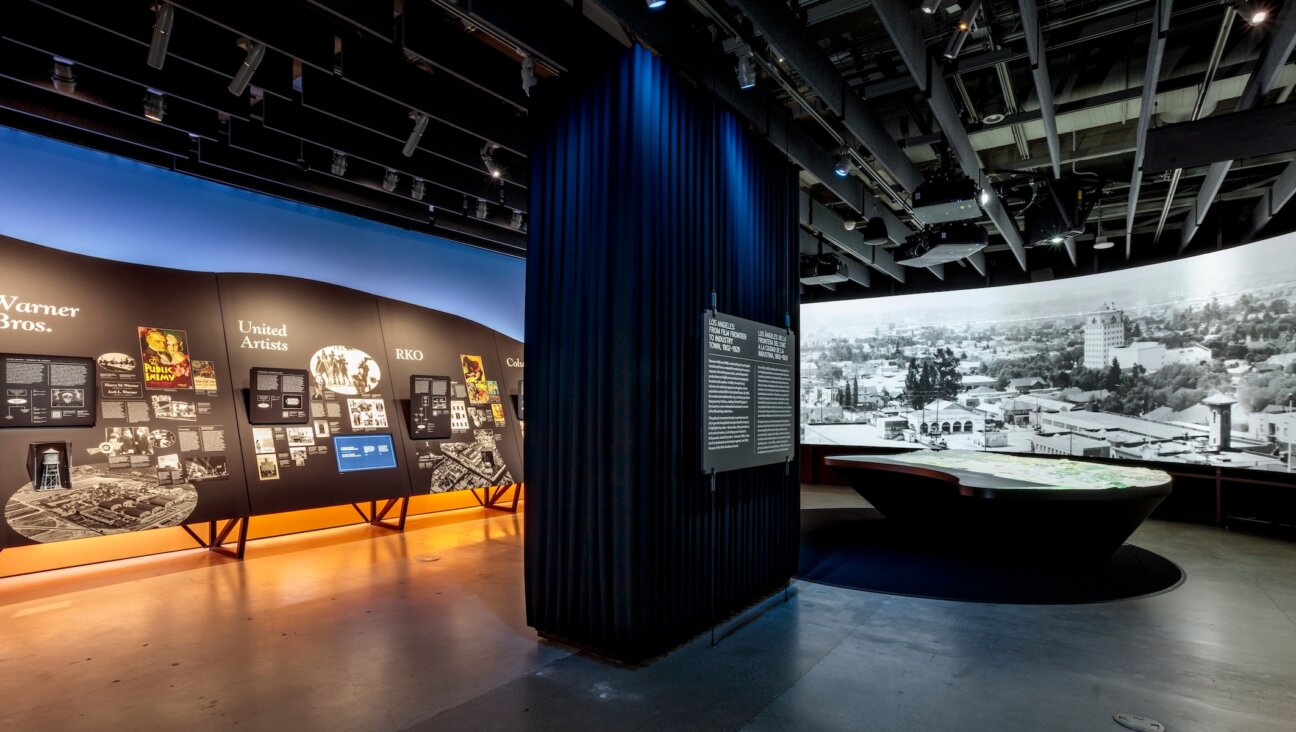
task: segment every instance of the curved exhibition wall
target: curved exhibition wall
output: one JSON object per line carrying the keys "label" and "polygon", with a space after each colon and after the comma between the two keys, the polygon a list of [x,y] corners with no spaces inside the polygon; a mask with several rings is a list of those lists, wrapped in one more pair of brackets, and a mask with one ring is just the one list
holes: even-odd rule
{"label": "curved exhibition wall", "polygon": [[525,262],[520,259],[342,214],[250,192],[6,128],[0,127],[0,234],[65,250],[126,262],[204,272],[251,272],[299,277],[333,283],[468,318],[521,340],[524,327]]}
{"label": "curved exhibition wall", "polygon": [[1051,282],[962,291],[804,305],[802,309],[801,420],[804,444],[895,448],[927,446],[1186,464],[1289,473],[1291,440],[1296,437],[1296,416],[1288,408],[1296,399],[1296,236],[1287,236],[1161,264]]}
{"label": "curved exhibition wall", "polygon": [[521,435],[517,401],[522,381],[522,343],[470,320],[336,285],[272,275],[203,273],[102,260],[0,237],[0,408],[0,503],[5,508],[0,548],[111,535],[208,521],[510,484],[522,482]]}

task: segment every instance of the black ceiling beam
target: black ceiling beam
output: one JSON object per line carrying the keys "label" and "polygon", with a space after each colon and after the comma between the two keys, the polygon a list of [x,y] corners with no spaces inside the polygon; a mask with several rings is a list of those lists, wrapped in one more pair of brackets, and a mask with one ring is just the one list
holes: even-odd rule
{"label": "black ceiling beam", "polygon": [[[1268,39],[1256,69],[1251,76],[1235,108],[1240,111],[1251,110],[1258,106],[1275,85],[1282,70],[1296,46],[1296,8],[1290,2],[1279,11],[1279,17]],[[1197,198],[1181,229],[1179,252],[1183,252],[1191,242],[1196,232],[1205,218],[1230,169],[1232,160],[1212,163],[1210,171],[1199,189]]]}
{"label": "black ceiling beam", "polygon": [[484,43],[479,34],[466,30],[458,21],[451,21],[445,13],[425,0],[421,1],[412,0],[405,3],[403,13],[399,20],[399,34],[402,48],[417,55],[429,63],[486,93],[523,110],[527,108],[528,100],[521,87],[521,57],[510,58],[500,51]]}
{"label": "black ceiling beam", "polygon": [[[950,79],[960,75],[992,68],[1000,64],[1029,58],[1028,52],[1024,44],[1007,44],[995,50],[963,56],[941,67],[941,72],[945,78]],[[858,88],[860,96],[867,101],[899,92],[917,89],[917,84],[910,75],[902,75],[892,78],[874,82],[868,82],[858,78],[848,80],[850,84]]]}
{"label": "black ceiling beam", "polygon": [[[1100,17],[1071,31],[1065,28],[1050,30],[1050,41],[1046,49],[1055,51],[1078,45],[1087,44],[1104,37],[1137,29],[1152,22],[1152,8],[1143,7],[1115,16]],[[999,64],[1029,59],[1029,51],[1023,40],[1014,38],[1010,35],[998,49],[975,54],[962,55],[957,60],[945,65],[940,73],[946,78],[991,68]],[[918,88],[918,84],[910,77],[899,77],[869,83],[852,78],[851,83],[863,84],[861,95],[866,100],[899,92]],[[1219,2],[1206,2],[1189,6],[1175,13],[1176,16],[1217,8]]]}
{"label": "black ceiling beam", "polygon": [[244,118],[248,118],[249,108],[226,90],[228,79],[207,70],[176,60],[157,70],[144,62],[145,47],[115,35],[103,33],[91,26],[68,18],[47,8],[19,1],[10,7],[17,22],[6,24],[0,35],[11,41],[48,54],[64,57],[77,63],[75,69],[91,68],[114,77],[165,92],[169,98],[179,98],[212,110]]}
{"label": "black ceiling beam", "polygon": [[[204,144],[196,160],[204,164],[218,166],[274,184],[282,185],[327,200],[342,201],[377,213],[398,217],[409,222],[422,223],[442,215],[461,216],[462,202],[458,197],[417,201],[404,193],[408,188],[408,181],[394,192],[382,191],[378,177],[351,179],[353,186],[337,187],[319,167],[302,171],[295,161],[286,161],[273,155],[219,144]],[[508,227],[497,211],[492,220],[476,221],[478,236],[489,234],[498,242],[514,248],[525,248],[525,235]],[[438,212],[433,215],[428,206],[434,206]]]}
{"label": "black ceiling beam", "polygon": [[106,125],[117,123],[144,131],[154,127],[179,131],[187,136],[191,134],[215,139],[219,133],[217,115],[209,110],[188,103],[181,99],[166,99],[166,113],[162,122],[153,122],[143,118],[144,87],[88,68],[79,70],[78,88],[74,94],[64,94],[55,90],[50,80],[52,61],[47,54],[7,41],[0,41],[0,75],[31,86],[45,93],[51,105],[59,105],[58,99],[74,100],[78,105],[68,109],[79,109],[78,114],[90,124]]}
{"label": "black ceiling beam", "polygon": [[[329,171],[332,154],[330,149],[313,145],[304,147],[297,138],[265,128],[255,123],[231,121],[229,143],[230,148],[251,153],[300,170],[303,166],[322,175]],[[382,164],[369,164],[369,176],[362,169],[360,160],[354,165],[349,165],[344,181],[351,184],[365,183],[367,188],[379,197],[387,196],[415,213],[411,217],[420,220],[427,217],[427,206],[450,211],[462,211],[465,207],[465,194],[426,179],[424,198],[418,201],[409,194],[414,176],[399,170],[397,185],[391,192],[383,189],[380,184],[387,170]],[[508,215],[500,213],[497,207],[493,224],[508,227]],[[469,206],[475,206],[477,197],[491,204],[497,202],[489,196],[469,196]],[[330,189],[320,183],[319,190],[327,196]],[[340,190],[348,186],[333,184]]]}
{"label": "black ceiling beam", "polygon": [[[1023,31],[1026,37],[1032,74],[1055,179],[1061,176],[1061,157],[1054,105],[1053,89],[1048,67],[1046,48],[1039,21],[1036,0],[1019,0],[1019,6]],[[1068,246],[1072,254],[1071,259],[1075,264],[1074,241]]]}
{"label": "black ceiling beam", "polygon": [[[1061,116],[1113,104],[1140,99],[1148,89],[1145,83],[1124,89],[1056,104],[1055,115]],[[969,133],[974,134],[983,131],[1042,120],[1040,109],[1032,109],[1009,114],[1000,122],[993,125],[973,124],[967,126]],[[1204,72],[1199,72],[1159,81],[1155,88],[1157,94],[1198,87],[1204,79]],[[1215,77],[1216,82],[1250,74],[1255,67],[1255,62],[1247,61],[1220,68]],[[939,132],[902,139],[900,143],[904,148],[936,144],[942,140]]]}
{"label": "black ceiling beam", "polygon": [[[146,3],[125,8],[119,4],[80,0],[32,0],[32,4],[63,16],[53,20],[50,31],[56,33],[71,20],[91,26],[116,39],[134,44],[135,48],[120,47],[121,58],[114,61],[133,75],[136,65],[143,70],[153,71],[145,62],[155,16]],[[239,34],[213,26],[199,17],[180,11],[175,16],[171,42],[168,47],[166,68],[177,61],[223,78],[216,90],[228,96],[226,87],[247,53],[236,45]],[[270,93],[286,97],[292,94],[292,58],[272,52],[266,55],[255,78],[255,85]]]}
{"label": "black ceiling beam", "polygon": [[395,37],[395,5],[393,0],[299,0],[324,14],[345,22],[381,40],[392,42]]}
{"label": "black ceiling beam", "polygon": [[1251,212],[1249,223],[1240,240],[1248,243],[1269,224],[1277,213],[1291,200],[1296,191],[1296,165],[1290,164],[1285,167],[1267,190]]}
{"label": "black ceiling beam", "polygon": [[844,126],[905,189],[912,192],[923,180],[923,176],[886,129],[880,117],[848,87],[828,56],[806,36],[800,21],[787,5],[779,0],[737,0],[737,4],[827,106],[841,119]]}
{"label": "black ceiling beam", "polygon": [[885,217],[890,210],[874,198],[856,178],[835,175],[836,153],[826,149],[804,128],[793,120],[785,108],[757,88],[739,89],[732,71],[732,58],[699,43],[690,35],[691,27],[683,17],[683,9],[674,12],[669,5],[664,11],[648,11],[645,4],[636,0],[598,0],[599,4],[626,23],[650,46],[672,62],[674,66],[708,89],[797,164],[815,178],[858,216],[874,210]]}
{"label": "black ceiling beam", "polygon": [[[348,35],[345,29],[324,17],[301,6],[278,3],[272,5],[256,0],[170,0],[174,6],[241,36],[245,36],[264,43],[270,48],[321,70],[332,72],[335,64],[334,39],[341,35]],[[183,44],[183,36],[173,33],[172,43]],[[299,11],[295,13],[284,12],[285,8],[294,8]]]}
{"label": "black ceiling beam", "polygon": [[[309,68],[303,70],[301,100],[303,105],[391,139],[394,151],[401,149],[413,126],[406,107],[383,98],[373,96],[353,85],[344,83],[331,74],[325,74]],[[482,139],[431,119],[418,148],[489,176],[480,155]],[[525,158],[503,149],[495,151],[495,162],[505,168],[505,185],[526,185],[527,166]]]}
{"label": "black ceiling beam", "polygon": [[[849,208],[853,216],[878,215],[887,220],[889,234],[903,239],[908,230],[886,206],[878,202],[856,178],[837,176],[834,171],[836,155],[820,146],[813,136],[794,121],[783,106],[756,88],[740,89],[732,72],[730,57],[719,53],[706,44],[697,42],[684,10],[668,7],[661,11],[649,11],[641,0],[597,0],[601,6],[617,17],[648,45],[671,61],[672,65],[701,86],[711,90],[719,99],[810,175],[819,180],[826,189]],[[895,266],[889,250],[875,248],[867,264],[903,282],[906,268]],[[841,215],[815,203],[831,215],[819,221],[830,229],[841,229],[840,245],[845,248],[863,244],[861,232],[845,232]],[[808,194],[802,191],[801,222],[818,229],[820,225],[807,220],[812,208]]]}
{"label": "black ceiling beam", "polygon": [[[909,5],[901,0],[875,0],[873,6],[900,54],[910,74],[923,90],[929,106],[965,174],[983,184],[985,177],[947,84],[938,72],[914,23]],[[1022,269],[1027,269],[1026,252],[1015,222],[1004,206],[998,194],[991,192],[989,203],[981,208],[1008,244]]]}
{"label": "black ceiling beam", "polygon": [[1296,101],[1283,104],[1209,117],[1200,120],[1161,127],[1148,131],[1144,171],[1153,173],[1180,168],[1186,168],[1296,150]]}
{"label": "black ceiling beam", "polygon": [[[136,121],[117,119],[109,120],[87,118],[87,105],[85,101],[42,89],[10,78],[0,72],[0,109],[9,110],[17,121],[27,118],[46,121],[58,128],[82,132],[72,137],[61,131],[55,137],[95,147],[96,138],[125,144],[144,152],[152,162],[157,162],[160,155],[167,158],[186,155],[190,141],[186,132],[170,128],[160,128],[140,116]],[[40,134],[51,129],[49,125],[34,125],[22,123],[21,128]]]}
{"label": "black ceiling beam", "polygon": [[1158,91],[1158,83],[1168,32],[1169,21],[1172,13],[1172,0],[1154,0],[1153,17],[1141,94],[1141,107],[1137,128],[1131,180],[1127,202],[1125,249],[1126,261],[1131,258],[1134,222],[1142,181],[1147,137]]}
{"label": "black ceiling beam", "polygon": [[424,113],[433,119],[489,142],[499,145],[520,155],[525,155],[527,141],[526,118],[513,106],[491,97],[447,74],[428,73],[411,62],[394,45],[377,43],[361,37],[343,40],[341,70],[343,80],[390,101]]}
{"label": "black ceiling beam", "polygon": [[416,203],[406,205],[381,191],[357,186],[349,193],[341,194],[336,189],[322,186],[312,178],[315,174],[268,161],[264,162],[257,156],[224,146],[208,145],[196,158],[178,160],[176,169],[187,174],[263,194],[342,212],[410,230],[449,238],[463,243],[514,256],[524,256],[525,234],[469,220],[462,216],[438,210],[434,216]]}
{"label": "black ceiling beam", "polygon": [[412,158],[405,158],[391,141],[326,114],[276,99],[266,99],[264,111],[264,127],[326,148],[346,153],[350,157],[365,160],[377,166],[394,169],[411,177],[415,176],[458,193],[500,202],[511,208],[525,211],[528,197],[525,189],[515,185],[505,185],[501,202],[500,181],[477,170],[470,169],[419,149]]}
{"label": "black ceiling beam", "polygon": [[[457,8],[475,23],[484,26],[493,34],[545,61],[557,71],[575,70],[588,66],[591,60],[608,57],[622,50],[622,46],[570,4],[561,0],[464,0],[457,2],[442,1],[437,5]],[[427,2],[431,0],[406,0],[406,2]]]}

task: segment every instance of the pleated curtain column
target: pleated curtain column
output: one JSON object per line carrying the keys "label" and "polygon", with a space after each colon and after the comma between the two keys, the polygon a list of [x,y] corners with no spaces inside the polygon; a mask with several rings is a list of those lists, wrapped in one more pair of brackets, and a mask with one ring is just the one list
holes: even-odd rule
{"label": "pleated curtain column", "polygon": [[686,84],[652,53],[634,47],[600,73],[571,79],[538,100],[533,111],[526,328],[527,392],[525,546],[528,621],[541,633],[631,661],[665,652],[787,583],[796,564],[799,501],[796,464],[755,468],[719,474],[714,497],[701,470],[702,315],[714,292],[720,312],[797,329],[796,176],[791,164],[710,97]]}

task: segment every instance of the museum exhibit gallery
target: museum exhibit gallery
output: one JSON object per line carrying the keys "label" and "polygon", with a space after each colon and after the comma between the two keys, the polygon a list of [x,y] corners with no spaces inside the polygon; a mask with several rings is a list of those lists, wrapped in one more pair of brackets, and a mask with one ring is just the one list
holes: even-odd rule
{"label": "museum exhibit gallery", "polygon": [[1296,4],[1247,0],[857,0],[139,0],[13,0],[0,15],[0,729],[463,729],[1290,730],[1296,727],[1296,280],[1296,101]]}

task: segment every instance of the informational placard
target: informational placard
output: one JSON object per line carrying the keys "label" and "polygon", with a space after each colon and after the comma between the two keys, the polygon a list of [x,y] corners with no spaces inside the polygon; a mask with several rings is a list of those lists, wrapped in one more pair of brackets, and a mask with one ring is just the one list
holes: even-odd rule
{"label": "informational placard", "polygon": [[249,422],[253,424],[309,424],[308,389],[311,374],[305,369],[295,369],[252,367],[250,377]]}
{"label": "informational placard", "polygon": [[30,396],[0,396],[0,426],[21,426],[11,407],[30,407],[27,429],[0,429],[0,548],[86,539],[247,516],[249,511],[235,402],[215,274],[155,268],[74,254],[0,237],[0,316],[22,317],[31,327],[0,329],[0,349],[9,354],[44,354],[0,357],[0,394],[25,390]]}
{"label": "informational placard", "polygon": [[0,392],[3,396],[3,411],[0,415],[0,427],[93,427],[96,421],[95,362],[90,358],[0,354]]}
{"label": "informational placard", "polygon": [[702,467],[704,472],[722,472],[788,461],[795,456],[797,428],[795,365],[796,361],[795,334],[789,330],[708,310],[703,317],[703,444]]}
{"label": "informational placard", "polygon": [[362,471],[392,469],[396,468],[397,464],[392,434],[360,434],[358,435],[338,435],[333,438],[338,469],[339,473],[346,473]]}
{"label": "informational placard", "polygon": [[410,375],[410,401],[409,422],[410,436],[414,439],[449,439],[452,435],[449,398],[451,379],[447,376]]}

